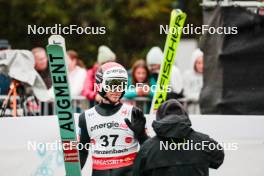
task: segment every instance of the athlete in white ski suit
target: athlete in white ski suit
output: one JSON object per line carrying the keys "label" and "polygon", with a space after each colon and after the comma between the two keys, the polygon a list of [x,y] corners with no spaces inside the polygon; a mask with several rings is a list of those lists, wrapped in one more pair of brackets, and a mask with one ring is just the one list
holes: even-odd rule
{"label": "athlete in white ski suit", "polygon": [[[124,95],[125,87],[127,84],[127,71],[120,64],[113,62],[108,62],[100,67],[96,75],[96,81],[98,85],[98,92],[104,99],[98,104],[82,113],[79,118],[80,137],[79,142],[84,145],[88,143],[91,143],[89,150],[92,157],[92,167],[93,171],[92,176],[132,176],[132,169],[133,163],[138,151],[139,144],[142,144],[148,137],[145,131],[145,126],[146,120],[142,111],[134,106],[123,104],[120,102],[120,98]],[[80,159],[82,169],[85,164],[89,151],[84,149],[80,151]],[[108,91],[112,92],[109,95]]]}

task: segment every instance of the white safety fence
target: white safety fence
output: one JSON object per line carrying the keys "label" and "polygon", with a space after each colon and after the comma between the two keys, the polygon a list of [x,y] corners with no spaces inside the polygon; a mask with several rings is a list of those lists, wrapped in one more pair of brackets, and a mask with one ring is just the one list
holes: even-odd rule
{"label": "white safety fence", "polygon": [[[55,145],[43,147],[45,145],[38,145],[38,150],[29,149],[29,144],[33,145],[38,143],[55,144],[59,139],[59,131],[57,119],[53,116],[41,116],[36,117],[4,118],[0,119],[0,137],[2,141],[0,147],[0,166],[1,176],[64,176],[64,165],[61,151],[57,151]],[[244,176],[264,176],[264,169],[263,165],[264,161],[264,130],[263,126],[264,122],[264,116],[223,116],[217,115],[213,116],[205,115],[196,116],[191,116],[192,123],[195,130],[208,134],[213,138],[221,142],[229,143],[230,142],[237,143],[238,149],[234,151],[225,151],[226,157],[223,165],[217,170],[210,170],[210,175],[217,176],[231,176],[235,175]],[[147,117],[147,122],[148,132],[152,135],[154,135],[151,124],[155,116],[149,115]],[[86,176],[90,175],[91,171],[90,167],[91,161],[87,162],[83,171],[83,175]],[[78,116],[76,113],[76,125],[78,120]]]}

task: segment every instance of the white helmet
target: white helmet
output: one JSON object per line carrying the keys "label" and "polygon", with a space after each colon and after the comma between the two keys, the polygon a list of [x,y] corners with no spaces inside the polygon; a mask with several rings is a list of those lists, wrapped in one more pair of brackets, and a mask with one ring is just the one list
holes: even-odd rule
{"label": "white helmet", "polygon": [[120,98],[123,96],[127,87],[128,79],[128,75],[126,69],[121,65],[115,62],[108,62],[104,64],[98,69],[98,70],[96,74],[96,83],[98,84],[99,88],[98,92],[101,96],[105,98],[105,95],[107,91],[122,91],[122,94]]}

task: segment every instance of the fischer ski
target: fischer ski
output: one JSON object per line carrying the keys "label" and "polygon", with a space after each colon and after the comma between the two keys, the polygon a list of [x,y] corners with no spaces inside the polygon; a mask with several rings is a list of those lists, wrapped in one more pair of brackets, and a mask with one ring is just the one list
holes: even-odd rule
{"label": "fischer ski", "polygon": [[170,83],[172,64],[173,66],[176,54],[177,47],[179,43],[181,36],[183,26],[186,18],[186,14],[180,10],[179,9],[175,10],[174,8],[171,13],[169,29],[166,40],[164,51],[164,58],[158,78],[157,85],[157,86],[154,97],[152,100],[151,109],[150,113],[155,113],[156,111],[163,102],[166,101],[169,84]]}
{"label": "fischer ski", "polygon": [[67,176],[81,176],[81,171],[79,159],[79,155],[77,147],[77,142],[75,124],[73,112],[72,107],[72,102],[70,94],[70,91],[68,83],[67,71],[67,67],[65,64],[65,43],[63,43],[64,39],[63,37],[57,35],[50,37],[60,39],[60,42],[49,39],[49,45],[46,47],[49,60],[49,67],[52,79],[53,90],[55,97],[55,108],[59,123],[60,133],[63,148],[65,171]]}

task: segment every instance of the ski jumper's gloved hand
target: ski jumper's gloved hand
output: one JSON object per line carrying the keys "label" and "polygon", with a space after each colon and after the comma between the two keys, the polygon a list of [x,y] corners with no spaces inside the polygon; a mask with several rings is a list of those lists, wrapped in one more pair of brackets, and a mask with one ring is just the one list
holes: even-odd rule
{"label": "ski jumper's gloved hand", "polygon": [[138,140],[140,144],[144,143],[144,141],[148,139],[148,137],[145,130],[146,121],[146,117],[145,119],[143,112],[139,109],[135,107],[133,107],[131,121],[127,118],[124,119],[124,120],[127,125],[134,133],[134,137]]}

